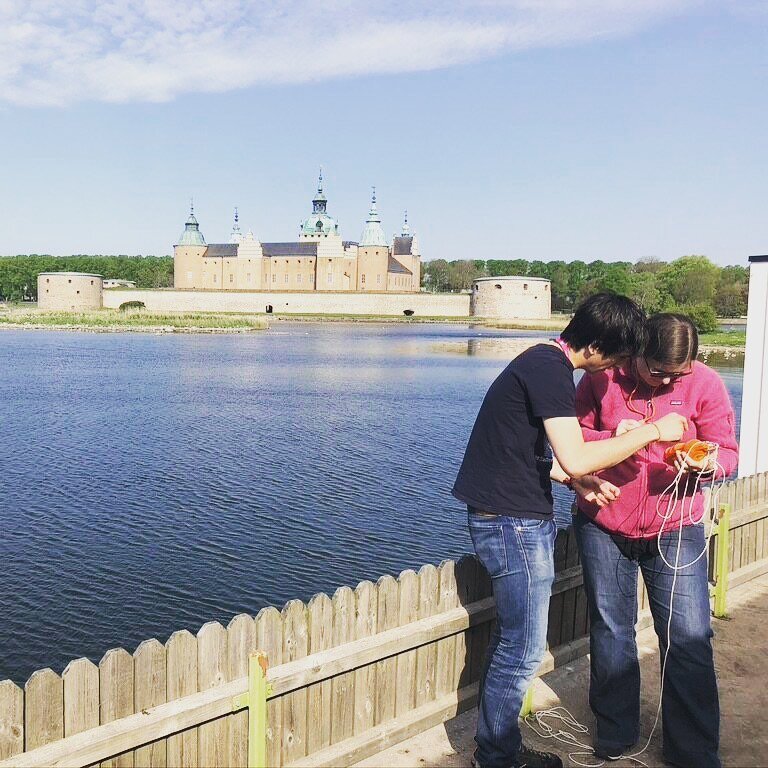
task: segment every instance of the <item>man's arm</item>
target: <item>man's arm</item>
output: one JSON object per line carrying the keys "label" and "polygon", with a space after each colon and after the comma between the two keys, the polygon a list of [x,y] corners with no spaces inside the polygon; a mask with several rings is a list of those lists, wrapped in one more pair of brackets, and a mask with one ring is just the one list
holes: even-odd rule
{"label": "man's arm", "polygon": [[679,414],[671,413],[652,423],[647,423],[620,436],[604,440],[585,442],[577,417],[556,417],[543,420],[545,430],[554,454],[563,470],[571,477],[579,477],[616,465],[650,443],[659,440],[666,442],[674,442],[680,440],[687,426],[687,420]]}

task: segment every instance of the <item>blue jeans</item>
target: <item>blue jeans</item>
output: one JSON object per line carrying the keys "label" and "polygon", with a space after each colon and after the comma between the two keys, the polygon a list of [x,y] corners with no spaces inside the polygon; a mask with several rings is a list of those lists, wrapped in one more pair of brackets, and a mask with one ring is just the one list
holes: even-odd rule
{"label": "blue jeans", "polygon": [[[667,647],[670,594],[674,573],[659,556],[651,554],[632,560],[623,555],[608,533],[580,514],[574,523],[582,564],[591,624],[590,635],[591,664],[590,705],[597,721],[596,743],[606,748],[625,749],[636,743],[640,735],[640,674],[635,637],[637,614],[637,575],[640,568],[645,582],[662,661]],[[663,685],[662,710],[664,759],[675,765],[705,768],[719,765],[719,703],[713,657],[706,556],[693,565],[678,572],[674,592],[669,651]],[[704,526],[684,526],[679,557],[679,565],[690,563],[705,548]],[[660,549],[669,563],[674,565],[678,547],[678,529],[663,535]]]}
{"label": "blue jeans", "polygon": [[549,603],[554,573],[554,544],[557,530],[553,520],[538,520],[499,516],[486,516],[470,511],[469,516],[469,530],[477,556],[492,578],[492,582],[497,614],[496,626],[488,648],[483,675],[477,727],[475,759],[485,768],[503,768],[514,764],[521,742],[518,720],[524,695],[545,653]]}

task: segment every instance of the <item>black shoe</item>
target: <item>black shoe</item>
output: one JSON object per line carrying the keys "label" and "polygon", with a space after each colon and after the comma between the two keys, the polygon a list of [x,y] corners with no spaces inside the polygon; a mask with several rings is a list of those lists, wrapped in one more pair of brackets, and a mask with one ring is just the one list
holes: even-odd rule
{"label": "black shoe", "polygon": [[518,752],[515,760],[513,764],[513,768],[563,768],[563,764],[561,758],[557,755],[553,753],[538,751],[527,747],[523,745]]}
{"label": "black shoe", "polygon": [[612,746],[604,746],[599,744],[594,746],[593,750],[596,757],[605,760],[618,760],[627,752],[632,749],[633,745],[628,745],[624,747]]}
{"label": "black shoe", "polygon": [[[518,752],[514,761],[508,768],[564,768],[560,757],[553,753],[542,752],[528,748],[523,745]],[[482,768],[482,766],[473,756],[470,761],[472,768]]]}

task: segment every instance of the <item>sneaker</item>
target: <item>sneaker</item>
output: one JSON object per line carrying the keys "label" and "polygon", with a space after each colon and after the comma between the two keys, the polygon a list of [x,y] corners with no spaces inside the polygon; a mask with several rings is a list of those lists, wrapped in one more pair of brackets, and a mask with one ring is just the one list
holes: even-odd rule
{"label": "sneaker", "polygon": [[563,768],[563,764],[561,758],[554,753],[544,752],[535,750],[522,745],[513,764],[513,768]]}
{"label": "sneaker", "polygon": [[[563,764],[561,758],[557,755],[553,753],[543,752],[528,748],[523,745],[518,752],[515,761],[511,764],[509,768],[563,768]],[[483,768],[481,764],[473,756],[470,761],[472,768]]]}

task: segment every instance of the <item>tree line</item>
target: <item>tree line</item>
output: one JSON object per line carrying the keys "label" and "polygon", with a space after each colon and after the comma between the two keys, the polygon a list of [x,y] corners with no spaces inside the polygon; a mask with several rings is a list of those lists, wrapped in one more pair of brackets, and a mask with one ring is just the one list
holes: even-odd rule
{"label": "tree line", "polygon": [[101,275],[106,279],[122,279],[134,281],[138,289],[173,287],[173,257],[140,256],[76,255],[61,257],[32,254],[0,257],[0,297],[7,301],[37,300],[37,275],[42,272],[55,272],[66,271],[92,273]]}
{"label": "tree line", "polygon": [[586,296],[599,291],[611,291],[630,296],[648,312],[679,311],[691,315],[701,330],[713,330],[716,326],[716,317],[739,317],[746,314],[749,272],[747,267],[737,266],[719,267],[702,255],[689,255],[667,263],[651,257],[635,262],[583,262],[508,260],[476,260],[448,261],[441,259],[425,262],[422,271],[422,285],[428,290],[439,292],[468,290],[476,278],[514,275],[545,278],[551,281],[552,311],[569,312]]}

